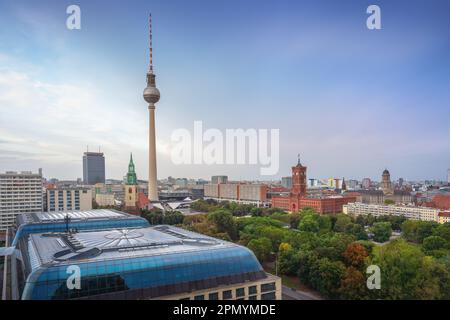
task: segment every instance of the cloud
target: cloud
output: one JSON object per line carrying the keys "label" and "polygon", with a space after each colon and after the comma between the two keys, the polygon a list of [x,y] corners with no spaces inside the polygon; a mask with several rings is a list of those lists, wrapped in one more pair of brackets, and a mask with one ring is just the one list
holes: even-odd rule
{"label": "cloud", "polygon": [[[144,154],[147,147],[145,131],[146,127],[144,119],[131,110],[121,108],[108,99],[99,99],[99,94],[93,86],[64,83],[51,83],[41,80],[37,76],[4,68],[0,74],[0,143],[8,147],[0,151],[2,155],[6,154],[10,157],[36,159],[48,164],[50,173],[56,176],[73,177],[81,175],[81,156],[86,145],[95,146],[100,146],[104,152],[110,155],[114,155],[114,159],[109,158],[111,176],[121,176],[128,152],[134,151],[138,154]],[[71,164],[80,165],[76,172],[67,172],[65,167]],[[144,124],[137,127],[124,125],[126,118],[132,123]],[[0,167],[10,167],[12,162],[5,162],[4,157],[0,163]],[[161,147],[157,149],[166,150]]]}

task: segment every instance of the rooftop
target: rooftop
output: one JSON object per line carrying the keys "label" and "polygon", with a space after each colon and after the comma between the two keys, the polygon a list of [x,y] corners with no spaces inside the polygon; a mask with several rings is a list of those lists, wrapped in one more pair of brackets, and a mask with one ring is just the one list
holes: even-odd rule
{"label": "rooftop", "polygon": [[127,258],[155,256],[202,251],[210,253],[215,250],[225,248],[236,248],[241,246],[232,243],[195,233],[176,227],[164,225],[159,225],[154,227],[97,231],[90,231],[70,234],[64,233],[43,233],[30,235],[28,248],[31,258],[32,269],[42,265],[46,265],[72,263],[76,261],[86,263],[98,261],[123,259]]}
{"label": "rooftop", "polygon": [[96,210],[78,211],[71,211],[49,212],[44,212],[28,213],[22,214],[18,216],[18,220],[19,224],[32,223],[51,223],[64,221],[64,218],[68,215],[70,218],[71,222],[79,221],[103,219],[123,219],[129,217],[135,217],[126,213],[110,209],[94,209]]}

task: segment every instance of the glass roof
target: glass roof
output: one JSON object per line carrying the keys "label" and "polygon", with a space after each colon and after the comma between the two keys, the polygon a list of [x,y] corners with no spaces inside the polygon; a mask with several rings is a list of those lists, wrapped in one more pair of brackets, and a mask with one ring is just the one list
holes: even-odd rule
{"label": "glass roof", "polygon": [[100,210],[79,211],[75,211],[53,212],[44,212],[36,213],[36,215],[41,221],[58,220],[64,220],[67,214],[71,219],[85,219],[106,218],[122,217],[126,214],[120,212],[107,209],[98,209]]}

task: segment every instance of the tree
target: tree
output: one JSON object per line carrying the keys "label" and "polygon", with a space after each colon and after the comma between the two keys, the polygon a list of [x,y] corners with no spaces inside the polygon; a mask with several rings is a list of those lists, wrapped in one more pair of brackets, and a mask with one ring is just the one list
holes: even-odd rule
{"label": "tree", "polygon": [[448,268],[437,262],[434,258],[427,256],[422,259],[422,263],[418,272],[417,277],[415,280],[416,286],[413,293],[414,299],[429,300],[445,299],[446,300],[450,298],[450,273]]}
{"label": "tree", "polygon": [[425,238],[432,235],[439,235],[435,234],[436,230],[440,227],[436,222],[428,221],[421,221],[407,220],[401,224],[402,235],[406,240],[417,243],[422,243]]}
{"label": "tree", "polygon": [[295,275],[298,269],[298,255],[297,255],[295,250],[287,243],[282,243],[280,244],[278,261],[279,265],[279,272],[282,274],[291,275]]}
{"label": "tree", "polygon": [[363,226],[360,225],[355,223],[347,227],[348,228],[348,232],[356,237],[357,240],[367,240],[368,238],[368,236]]}
{"label": "tree", "polygon": [[318,232],[319,230],[319,224],[317,220],[318,219],[313,216],[315,215],[305,215],[300,221],[298,228],[300,231],[313,232]]}
{"label": "tree", "polygon": [[378,298],[385,299],[393,299],[397,300],[414,299],[414,292],[417,286],[417,278],[420,271],[424,255],[421,251],[419,247],[407,243],[404,239],[399,238],[383,246],[378,246],[374,248],[373,255],[372,264],[379,266],[381,273],[381,289],[377,291]]}
{"label": "tree", "polygon": [[162,211],[158,209],[153,209],[150,211],[145,210],[141,215],[143,217],[152,225],[156,225],[163,224],[163,220],[164,216]]}
{"label": "tree", "polygon": [[314,288],[318,290],[322,294],[328,297],[333,298],[338,297],[338,290],[345,272],[345,267],[343,263],[339,261],[332,261],[327,258],[323,258],[316,261],[312,264],[310,272],[311,282]]}
{"label": "tree", "polygon": [[419,221],[419,223],[417,229],[417,242],[422,243],[425,238],[430,236],[432,235],[434,231],[439,225],[437,222],[431,221]]}
{"label": "tree", "polygon": [[261,208],[255,207],[251,209],[250,214],[255,217],[256,216],[262,216],[263,214],[263,209]]}
{"label": "tree", "polygon": [[392,231],[390,222],[375,222],[371,228],[371,232],[373,233],[373,239],[374,241],[382,243],[388,241],[391,235]]}
{"label": "tree", "polygon": [[262,263],[267,260],[270,255],[272,247],[271,241],[267,238],[265,237],[261,237],[263,238],[253,239],[248,243],[248,248],[253,251],[255,255],[261,263]]}
{"label": "tree", "polygon": [[352,221],[350,217],[348,215],[344,214],[339,214],[338,216],[337,214],[337,219],[334,225],[334,231],[337,232],[346,232],[351,225],[352,225]]}
{"label": "tree", "polygon": [[238,237],[236,224],[232,215],[228,210],[222,209],[220,209],[213,212],[208,215],[208,219],[214,223],[216,225],[218,232],[222,232],[227,233],[229,237],[233,240],[237,240]]}
{"label": "tree", "polygon": [[366,279],[362,272],[357,269],[353,267],[348,267],[341,281],[340,287],[338,291],[340,299],[353,300],[359,300],[368,298],[368,291],[366,283]]}
{"label": "tree", "polygon": [[173,225],[181,224],[182,223],[184,219],[184,215],[181,212],[177,211],[171,211],[173,212],[168,212],[164,214],[163,218],[163,222],[164,224]]}
{"label": "tree", "polygon": [[323,232],[327,232],[331,231],[332,227],[332,220],[330,216],[328,215],[318,215],[317,220],[319,226],[319,230]]}
{"label": "tree", "polygon": [[344,259],[344,261],[347,265],[352,267],[359,268],[363,266],[368,256],[368,254],[366,250],[362,244],[355,242],[348,244],[347,248],[342,255]]}
{"label": "tree", "polygon": [[300,250],[297,255],[298,265],[298,269],[297,274],[299,278],[304,284],[308,285],[312,285],[312,279],[311,275],[312,267],[316,262],[318,259],[317,255],[310,251]]}
{"label": "tree", "polygon": [[300,221],[300,215],[297,211],[297,213],[292,213],[290,216],[289,224],[292,229],[297,229]]}
{"label": "tree", "polygon": [[423,240],[422,249],[426,255],[442,256],[446,254],[446,250],[442,250],[448,248],[448,244],[446,240],[444,238],[437,236],[429,236]]}
{"label": "tree", "polygon": [[433,235],[439,236],[443,238],[449,243],[450,243],[450,223],[448,222],[447,222],[436,227],[433,232]]}
{"label": "tree", "polygon": [[387,205],[394,205],[395,203],[395,201],[391,199],[385,199],[384,204]]}

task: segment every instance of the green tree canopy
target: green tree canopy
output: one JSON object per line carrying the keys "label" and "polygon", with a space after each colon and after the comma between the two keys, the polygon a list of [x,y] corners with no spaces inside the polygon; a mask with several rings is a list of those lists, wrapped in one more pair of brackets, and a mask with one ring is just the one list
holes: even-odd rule
{"label": "green tree canopy", "polygon": [[392,233],[391,225],[390,222],[375,222],[371,228],[371,232],[373,233],[373,239],[374,241],[382,243],[388,241]]}

